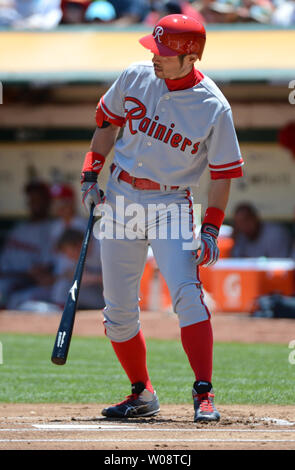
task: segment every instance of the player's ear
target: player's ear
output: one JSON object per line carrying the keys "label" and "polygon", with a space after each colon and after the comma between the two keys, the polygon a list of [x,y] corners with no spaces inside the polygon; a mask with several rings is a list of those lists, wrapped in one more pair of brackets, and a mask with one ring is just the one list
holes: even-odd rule
{"label": "player's ear", "polygon": [[191,64],[195,63],[198,59],[198,55],[196,54],[189,54],[188,57],[189,63]]}

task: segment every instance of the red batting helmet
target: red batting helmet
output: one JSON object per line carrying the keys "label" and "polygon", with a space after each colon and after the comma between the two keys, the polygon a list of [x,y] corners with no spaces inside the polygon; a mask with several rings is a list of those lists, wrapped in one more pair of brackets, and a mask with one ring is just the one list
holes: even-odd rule
{"label": "red batting helmet", "polygon": [[162,17],[155,26],[153,33],[142,38],[139,41],[142,45],[153,53],[162,56],[176,56],[184,54],[197,54],[199,59],[201,59],[206,39],[206,32],[203,25],[195,19],[181,14],[175,14]]}

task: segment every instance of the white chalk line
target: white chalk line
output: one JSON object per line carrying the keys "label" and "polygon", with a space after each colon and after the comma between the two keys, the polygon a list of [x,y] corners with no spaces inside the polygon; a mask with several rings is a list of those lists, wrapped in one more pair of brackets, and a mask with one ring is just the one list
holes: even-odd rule
{"label": "white chalk line", "polygon": [[278,434],[283,433],[295,433],[295,428],[291,429],[248,429],[214,428],[165,428],[159,428],[131,427],[116,426],[110,425],[109,426],[105,425],[101,426],[95,425],[32,425],[32,428],[0,428],[0,432],[55,432],[72,431],[79,432],[77,431],[98,432],[136,432],[140,431],[145,432],[189,432],[194,433],[198,432],[205,433],[231,432],[236,433],[274,433]]}
{"label": "white chalk line", "polygon": [[163,428],[143,427],[137,426],[131,427],[111,425],[44,425],[37,425],[32,426],[38,430],[73,430],[102,431],[119,431],[123,430],[129,432],[135,431],[154,432],[222,432],[226,431],[237,432],[273,432],[277,433],[282,432],[295,432],[295,428],[289,430],[285,429],[268,430],[266,429],[240,429],[208,428],[210,429],[202,428]]}
{"label": "white chalk line", "polygon": [[[24,415],[18,416],[10,416],[4,417],[3,415],[0,419],[1,420],[5,420],[24,419],[32,420],[41,419],[48,419],[48,416],[38,415],[34,413],[33,412],[31,416],[22,416]],[[59,416],[55,418],[59,420],[69,420],[72,418],[69,416]],[[86,418],[91,419],[91,418],[91,417],[83,417],[84,420]],[[95,419],[96,418],[92,418],[93,419]]]}
{"label": "white chalk line", "polygon": [[190,439],[192,438],[184,439],[163,439],[159,438],[155,439],[138,439],[140,438],[132,439],[109,439],[104,438],[100,439],[0,439],[0,443],[17,442],[42,442],[46,443],[51,442],[56,443],[61,442],[92,443],[90,442],[104,443],[108,442],[115,443],[115,442],[122,443],[128,443],[157,442],[155,443],[164,442],[164,443],[171,442],[177,443],[184,442],[248,442],[253,442],[255,443],[260,442],[283,443],[281,442],[288,443],[295,442],[295,439],[235,439],[231,438],[227,439],[210,439],[204,438]]}
{"label": "white chalk line", "polygon": [[269,423],[281,426],[295,425],[295,423],[284,419],[280,419],[274,418],[267,417],[259,419],[264,422],[269,422]]}
{"label": "white chalk line", "polygon": [[[129,431],[132,430],[144,430],[145,428],[143,427],[131,425],[127,426],[118,424],[111,425],[111,424],[107,425],[101,424],[97,425],[75,424],[77,425],[71,424],[34,424],[33,427],[42,430],[48,430],[52,429],[63,430],[119,430]],[[146,428],[148,429],[152,430],[152,428]]]}

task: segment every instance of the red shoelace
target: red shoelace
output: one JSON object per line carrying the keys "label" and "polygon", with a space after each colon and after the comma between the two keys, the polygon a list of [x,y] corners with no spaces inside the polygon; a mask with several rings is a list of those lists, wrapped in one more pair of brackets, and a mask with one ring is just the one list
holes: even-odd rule
{"label": "red shoelace", "polygon": [[206,393],[202,394],[197,394],[197,398],[200,404],[199,407],[202,413],[203,412],[214,412],[214,409],[212,403],[210,399],[214,397],[214,394],[209,393]]}
{"label": "red shoelace", "polygon": [[134,393],[130,395],[129,395],[124,398],[126,399],[121,402],[116,404],[115,406],[119,406],[127,403],[132,400],[137,400],[139,396],[139,395]]}

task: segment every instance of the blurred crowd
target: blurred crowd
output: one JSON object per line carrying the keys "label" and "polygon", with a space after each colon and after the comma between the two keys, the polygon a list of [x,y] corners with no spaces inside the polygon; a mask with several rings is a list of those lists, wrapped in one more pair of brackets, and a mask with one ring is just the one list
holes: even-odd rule
{"label": "blurred crowd", "polygon": [[[41,181],[33,181],[25,186],[24,193],[27,207],[28,215],[26,220],[15,225],[7,236],[0,253],[0,308],[6,308],[12,310],[29,310],[47,313],[51,311],[56,311],[63,307],[72,284],[75,268],[78,260],[87,222],[87,218],[77,216],[74,191],[70,185],[59,183],[51,186]],[[89,246],[80,292],[78,305],[80,309],[98,309],[104,307],[99,241],[92,236]]]}
{"label": "blurred crowd", "polygon": [[140,23],[149,26],[154,26],[161,17],[170,14],[180,13],[192,16],[204,23],[240,23],[248,22],[266,24],[272,24],[285,27],[295,25],[295,0],[176,0],[172,1],[164,0],[0,0],[0,26],[9,27],[16,29],[30,28],[41,29],[51,29],[61,24],[88,24],[95,23],[125,26]]}

